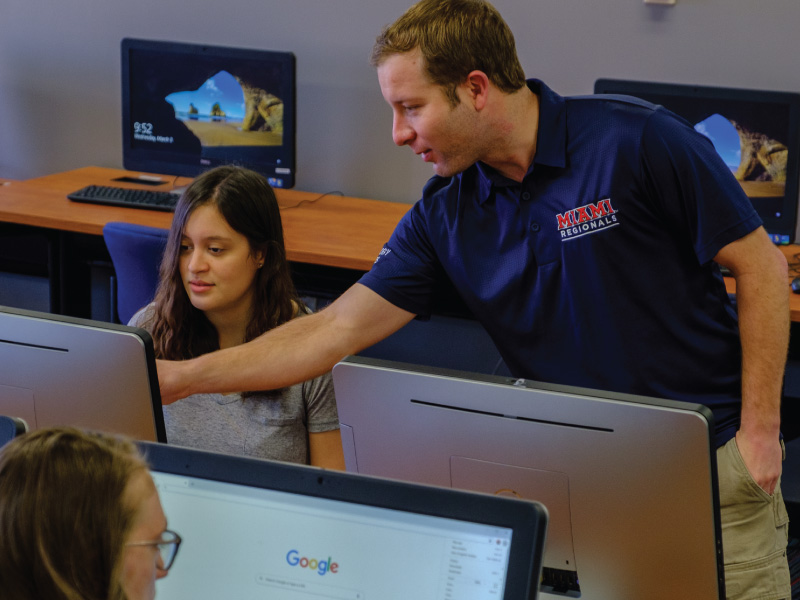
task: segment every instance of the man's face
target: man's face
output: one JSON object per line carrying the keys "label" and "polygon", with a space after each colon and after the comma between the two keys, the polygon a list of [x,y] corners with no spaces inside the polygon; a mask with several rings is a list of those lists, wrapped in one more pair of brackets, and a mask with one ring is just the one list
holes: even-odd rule
{"label": "man's face", "polygon": [[418,49],[407,53],[392,55],[376,68],[382,93],[393,112],[393,140],[398,146],[407,145],[426,162],[432,162],[435,174],[445,177],[451,176],[465,170],[479,159],[477,114],[465,89],[461,87],[456,89],[461,102],[454,107],[446,97],[443,89],[430,81],[423,69],[424,61]]}

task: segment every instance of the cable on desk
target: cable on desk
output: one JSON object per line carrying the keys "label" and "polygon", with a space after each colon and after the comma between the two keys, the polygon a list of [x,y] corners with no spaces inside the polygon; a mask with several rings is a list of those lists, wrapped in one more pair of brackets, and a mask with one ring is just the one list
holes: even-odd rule
{"label": "cable on desk", "polygon": [[314,203],[323,198],[330,195],[334,195],[343,196],[343,193],[340,191],[332,191],[321,194],[315,198],[303,200],[295,204],[287,206],[279,203],[279,209],[287,209],[296,208],[304,204],[310,203]]}

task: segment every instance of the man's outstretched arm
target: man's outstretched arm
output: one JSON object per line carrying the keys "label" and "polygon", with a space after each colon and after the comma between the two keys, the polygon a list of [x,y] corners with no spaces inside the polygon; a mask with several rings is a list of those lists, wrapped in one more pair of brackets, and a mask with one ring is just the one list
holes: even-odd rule
{"label": "man's outstretched arm", "polygon": [[410,321],[415,314],[396,307],[362,284],[355,284],[333,303],[318,313],[297,318],[245,344],[211,353],[186,361],[158,361],[158,373],[163,404],[169,404],[194,393],[222,393],[280,388],[307,380],[328,371],[343,357],[355,353],[387,337]]}

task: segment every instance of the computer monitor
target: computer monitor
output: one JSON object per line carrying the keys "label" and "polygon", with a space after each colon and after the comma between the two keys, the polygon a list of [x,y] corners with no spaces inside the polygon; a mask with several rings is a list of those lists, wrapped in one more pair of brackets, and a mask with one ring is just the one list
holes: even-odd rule
{"label": "computer monitor", "polygon": [[800,94],[787,92],[611,79],[597,79],[594,88],[594,93],[631,95],[662,106],[684,118],[696,129],[710,138],[719,154],[732,171],[762,219],[766,230],[776,244],[788,244],[794,242],[797,225],[798,197],[798,181],[800,177]]}
{"label": "computer monitor", "polygon": [[166,441],[166,436],[155,364],[152,339],[146,331],[131,327],[0,306],[0,414],[22,418],[31,430],[54,425],[70,425],[88,429],[121,433],[140,440]]}
{"label": "computer monitor", "polygon": [[295,159],[295,58],[291,52],[236,48],[125,38],[121,44],[122,68],[122,103],[123,163],[126,169],[192,177],[209,168],[223,164],[234,164],[252,169],[266,176],[273,187],[288,188],[294,185],[296,168]]}
{"label": "computer monitor", "polygon": [[549,519],[540,598],[580,597],[585,600],[676,600],[721,600],[724,589],[712,412],[703,406],[487,375],[480,375],[350,356],[332,369],[347,471],[536,500],[547,506]]}
{"label": "computer monitor", "polygon": [[541,505],[349,474],[300,465],[203,452],[170,445],[142,443],[171,529],[179,533],[184,541],[170,574],[156,583],[158,598],[278,598],[282,600],[336,599],[341,600],[474,600],[483,599],[528,600],[535,599],[546,525],[546,511]]}

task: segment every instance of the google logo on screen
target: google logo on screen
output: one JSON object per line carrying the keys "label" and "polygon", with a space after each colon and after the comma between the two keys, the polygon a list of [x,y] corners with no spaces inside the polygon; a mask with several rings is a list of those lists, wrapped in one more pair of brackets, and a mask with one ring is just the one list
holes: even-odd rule
{"label": "google logo on screen", "polygon": [[315,571],[321,576],[329,572],[334,574],[338,572],[339,565],[329,557],[327,560],[320,560],[313,558],[301,557],[299,552],[293,549],[288,552],[286,556],[287,563],[291,566],[297,566]]}

